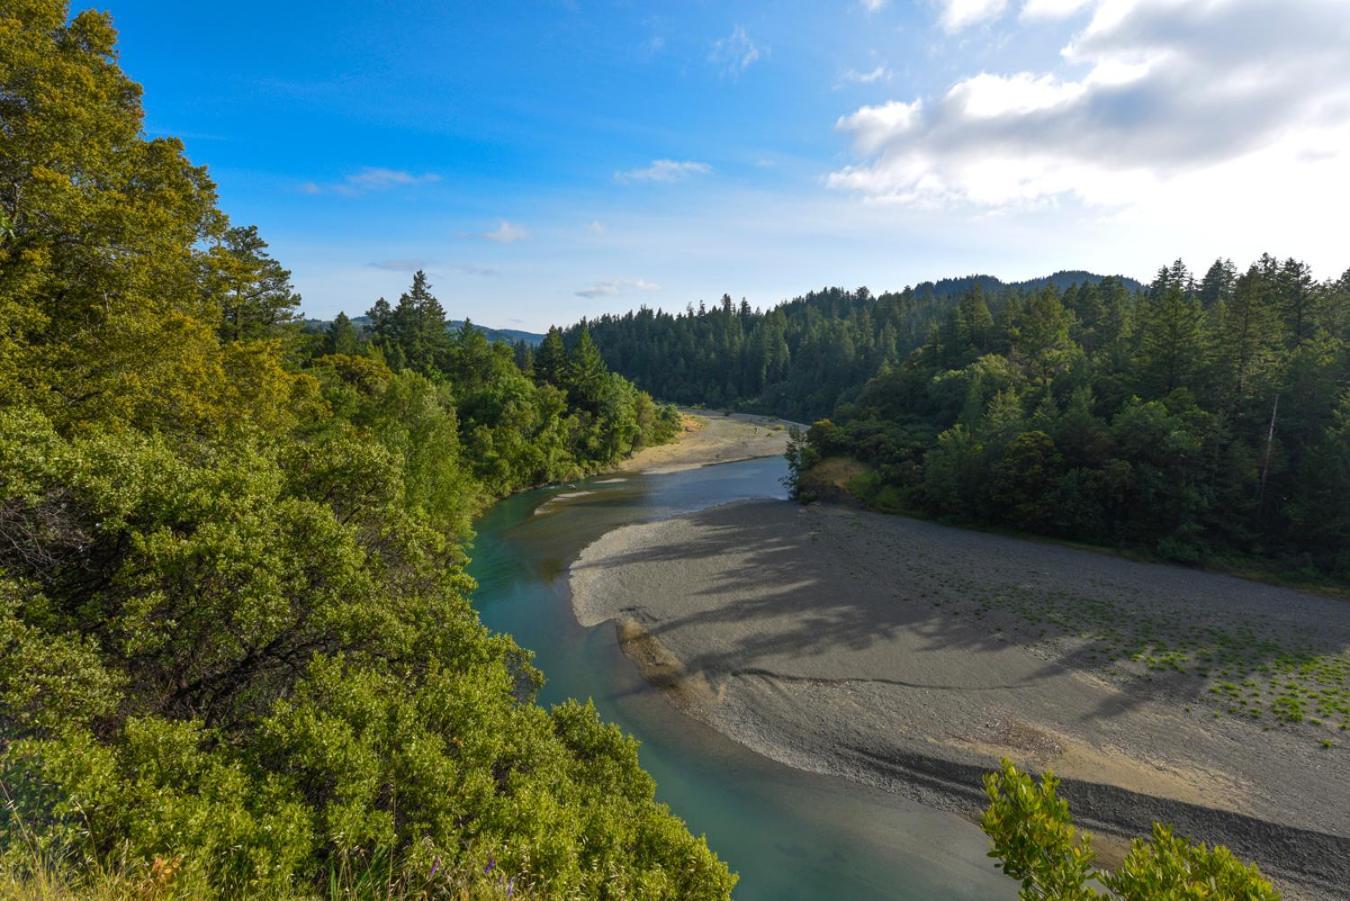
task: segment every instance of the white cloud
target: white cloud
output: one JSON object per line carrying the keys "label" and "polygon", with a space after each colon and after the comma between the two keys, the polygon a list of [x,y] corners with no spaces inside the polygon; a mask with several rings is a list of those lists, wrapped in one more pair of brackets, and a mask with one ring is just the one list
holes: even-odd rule
{"label": "white cloud", "polygon": [[678,161],[667,159],[660,159],[643,168],[614,172],[614,180],[622,184],[637,182],[670,182],[680,180],[692,175],[703,175],[711,172],[711,166],[703,162],[689,161]]}
{"label": "white cloud", "polygon": [[[1006,75],[982,73],[957,81],[940,97],[863,107],[839,120],[836,127],[851,134],[861,161],[830,174],[829,184],[874,198],[920,205],[971,204],[988,207],[1047,203],[1068,196],[1090,204],[1174,206],[1200,185],[1248,196],[1286,192],[1316,166],[1323,190],[1350,192],[1350,141],[1350,7],[1341,0],[1206,0],[1090,0],[1091,20],[1064,46],[1058,66]],[[1255,177],[1254,161],[1273,167],[1266,178]]]}
{"label": "white cloud", "polygon": [[1093,0],[1025,0],[1020,12],[1020,17],[1026,20],[1047,19],[1061,19],[1072,15],[1092,4]]}
{"label": "white cloud", "polygon": [[853,69],[846,70],[841,77],[841,81],[862,84],[870,84],[885,80],[889,80],[892,74],[888,67],[879,65],[869,71],[863,72]]}
{"label": "white cloud", "polygon": [[314,195],[325,194],[335,194],[343,196],[355,196],[371,192],[394,188],[427,184],[439,181],[441,177],[433,173],[415,174],[407,171],[376,167],[367,167],[344,177],[341,181],[329,183],[306,182],[301,185],[301,190],[305,193]]}
{"label": "white cloud", "polygon": [[888,0],[860,0],[860,4],[867,13],[871,14],[879,11],[887,5]]}
{"label": "white cloud", "polygon": [[940,23],[945,30],[954,33],[983,21],[996,18],[1003,13],[1007,5],[1007,0],[938,0],[941,7]]}
{"label": "white cloud", "polygon": [[605,234],[607,230],[605,224],[598,220],[594,220],[587,225],[587,229],[592,235],[601,236]]}
{"label": "white cloud", "polygon": [[597,282],[588,288],[578,290],[574,292],[576,296],[591,299],[602,297],[612,297],[627,293],[631,290],[650,292],[660,290],[660,285],[639,278],[637,279],[616,279]]}
{"label": "white cloud", "polygon": [[922,106],[922,100],[916,100],[911,103],[893,101],[877,106],[864,106],[851,115],[841,117],[835,125],[839,129],[853,133],[857,149],[864,154],[875,153],[900,136],[912,130],[918,122]]}
{"label": "white cloud", "polygon": [[768,48],[760,46],[749,37],[743,26],[737,25],[729,36],[714,41],[708,59],[718,67],[724,76],[737,77],[756,62],[768,54]]}
{"label": "white cloud", "polygon": [[525,239],[529,236],[528,230],[522,225],[501,219],[498,226],[494,229],[479,233],[477,236],[498,243],[511,243]]}

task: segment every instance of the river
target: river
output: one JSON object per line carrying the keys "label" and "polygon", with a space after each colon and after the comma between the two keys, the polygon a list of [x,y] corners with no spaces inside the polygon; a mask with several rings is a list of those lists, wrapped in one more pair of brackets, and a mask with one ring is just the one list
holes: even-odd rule
{"label": "river", "polygon": [[611,529],[743,498],[783,496],[784,460],[769,458],[660,475],[638,474],[613,475],[519,494],[501,502],[479,519],[470,572],[479,583],[474,601],[486,626],[509,634],[535,654],[535,662],[548,679],[538,698],[547,706],[568,698],[593,699],[599,714],[641,740],[640,762],[657,780],[659,796],[741,876],[736,899],[925,899],[1014,897],[1016,884],[994,870],[983,834],[969,821],[842,778],[805,773],[760,756],[681,714],[645,682],[620,651],[612,624],[584,630],[571,614],[566,569],[586,545]]}

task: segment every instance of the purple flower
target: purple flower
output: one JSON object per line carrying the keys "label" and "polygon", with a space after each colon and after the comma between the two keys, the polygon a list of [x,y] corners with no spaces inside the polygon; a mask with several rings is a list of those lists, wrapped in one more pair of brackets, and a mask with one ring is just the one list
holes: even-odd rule
{"label": "purple flower", "polygon": [[509,881],[507,885],[507,896],[509,897],[513,896],[514,888],[514,876]]}
{"label": "purple flower", "polygon": [[495,857],[489,854],[489,860],[484,870],[485,874],[490,874],[495,867]]}
{"label": "purple flower", "polygon": [[428,877],[429,879],[434,877],[439,870],[441,863],[439,857],[435,857],[434,861]]}

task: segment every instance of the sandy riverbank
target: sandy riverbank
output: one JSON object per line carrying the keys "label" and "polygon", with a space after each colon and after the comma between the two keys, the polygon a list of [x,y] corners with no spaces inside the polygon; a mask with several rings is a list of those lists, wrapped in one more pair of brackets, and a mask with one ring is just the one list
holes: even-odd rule
{"label": "sandy riverbank", "polygon": [[[1350,880],[1350,732],[1341,730],[1350,649],[1350,603],[1226,577],[842,508],[757,500],[616,530],[587,547],[570,572],[574,609],[585,625],[615,620],[624,649],[681,709],[763,754],[804,769],[842,774],[958,810],[980,807],[979,774],[1005,755],[1033,769],[1054,768],[1079,818],[1107,833],[1134,834],[1161,817],[1195,838],[1224,842],[1264,867],[1296,895],[1332,896]],[[1303,721],[1290,722],[1294,702]]]}
{"label": "sandy riverbank", "polygon": [[683,410],[684,428],[677,440],[669,444],[644,449],[622,463],[618,470],[627,472],[668,473],[709,465],[782,455],[786,449],[789,423],[768,417],[745,414],[724,415],[714,412]]}

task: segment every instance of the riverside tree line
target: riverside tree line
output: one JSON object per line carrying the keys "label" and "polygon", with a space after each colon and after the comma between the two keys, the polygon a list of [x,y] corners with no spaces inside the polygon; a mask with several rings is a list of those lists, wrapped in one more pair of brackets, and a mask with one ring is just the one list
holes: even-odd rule
{"label": "riverside tree line", "polygon": [[584,337],[546,369],[522,368],[510,346],[489,344],[471,328],[448,334],[443,310],[420,273],[396,304],[375,303],[373,329],[362,337],[340,319],[325,335],[307,336],[290,323],[299,298],[256,230],[228,222],[207,172],[186,159],[178,139],[145,137],[139,87],[119,69],[110,19],[54,0],[17,0],[0,10],[0,895],[86,893],[112,897],[312,897],[318,894],[726,898],[735,878],[659,803],[631,740],[576,702],[545,711],[531,700],[541,677],[510,638],[486,632],[469,603],[464,548],[471,515],[492,497],[539,482],[582,475],[672,433],[674,414],[609,370]]}
{"label": "riverside tree line", "polygon": [[[797,491],[806,497],[843,488],[879,510],[920,513],[964,523],[1002,526],[1098,543],[1139,547],[1185,562],[1254,559],[1315,578],[1350,579],[1350,273],[1319,283],[1303,262],[1266,255],[1242,269],[1225,259],[1196,274],[1179,261],[1162,269],[1148,286],[1076,272],[1011,287],[984,276],[875,296],[866,291],[823,290],[761,313],[731,302],[674,315],[648,310],[582,323],[611,364],[659,396],[817,420],[789,454]],[[845,486],[830,485],[818,462],[843,457],[857,462]]]}

